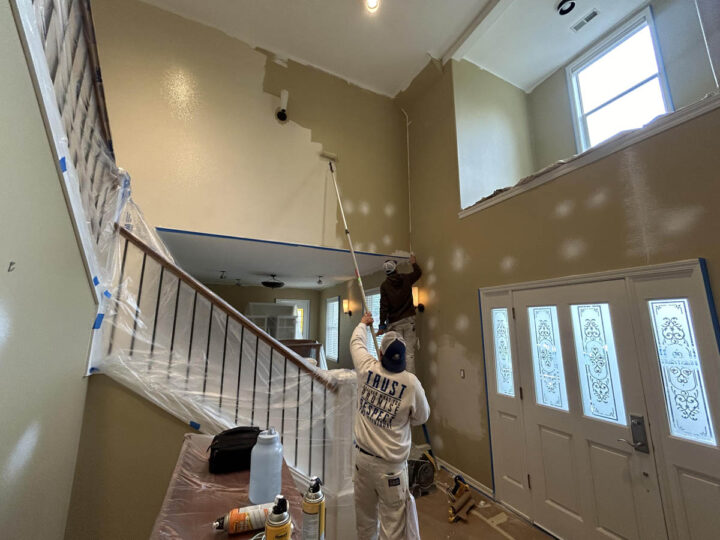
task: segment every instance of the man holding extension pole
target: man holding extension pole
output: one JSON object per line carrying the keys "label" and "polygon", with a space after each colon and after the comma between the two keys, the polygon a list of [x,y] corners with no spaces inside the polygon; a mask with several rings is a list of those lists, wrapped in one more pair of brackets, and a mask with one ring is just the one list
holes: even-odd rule
{"label": "man holding extension pole", "polygon": [[379,331],[378,336],[387,331],[397,332],[402,338],[406,346],[406,360],[407,370],[414,374],[415,370],[414,355],[417,342],[415,327],[415,308],[413,303],[412,286],[420,278],[422,273],[413,253],[409,261],[413,269],[410,273],[397,273],[397,262],[393,260],[388,260],[383,264],[387,277],[381,286]]}
{"label": "man holding extension pole", "polygon": [[411,446],[411,425],[425,424],[430,411],[423,387],[415,375],[405,370],[406,352],[404,343],[398,333],[390,331],[385,334],[380,345],[380,361],[373,357],[367,350],[368,329],[373,323],[372,314],[366,313],[352,334],[350,348],[358,383],[357,411],[354,419],[355,465],[353,477],[358,540],[373,540],[377,538],[379,513],[379,540],[420,540],[412,531],[417,530],[417,520],[406,530],[408,517],[407,506],[414,504],[409,491],[407,461]]}

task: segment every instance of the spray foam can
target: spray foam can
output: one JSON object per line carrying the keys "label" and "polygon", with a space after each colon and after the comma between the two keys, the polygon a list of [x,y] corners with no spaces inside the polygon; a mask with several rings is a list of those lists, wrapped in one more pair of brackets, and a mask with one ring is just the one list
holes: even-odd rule
{"label": "spray foam can", "polygon": [[310,485],[304,496],[302,506],[303,517],[302,536],[303,540],[325,540],[325,522],[326,518],[325,507],[325,496],[321,490],[322,481],[317,477],[312,477],[310,481]]}
{"label": "spray foam can", "polygon": [[271,513],[268,515],[265,528],[265,540],[290,540],[293,528],[289,512],[287,499],[281,495],[277,495]]}
{"label": "spray foam can", "polygon": [[227,514],[218,518],[213,524],[213,530],[225,530],[230,534],[235,534],[250,531],[262,529],[265,525],[267,518],[273,507],[273,503],[246,507],[233,509]]}

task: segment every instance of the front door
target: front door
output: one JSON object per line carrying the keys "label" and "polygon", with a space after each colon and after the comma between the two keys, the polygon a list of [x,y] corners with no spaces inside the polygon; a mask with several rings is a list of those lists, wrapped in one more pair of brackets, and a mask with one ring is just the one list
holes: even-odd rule
{"label": "front door", "polygon": [[561,538],[608,538],[655,539],[667,536],[640,370],[638,349],[624,279],[523,290],[513,294],[519,371],[525,394],[523,402],[527,463],[534,522]]}

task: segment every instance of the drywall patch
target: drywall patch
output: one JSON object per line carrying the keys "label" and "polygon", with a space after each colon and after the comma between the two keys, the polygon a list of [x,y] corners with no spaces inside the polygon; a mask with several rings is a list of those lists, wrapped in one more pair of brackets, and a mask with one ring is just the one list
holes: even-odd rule
{"label": "drywall patch", "polygon": [[19,477],[27,464],[32,458],[38,443],[40,432],[40,423],[36,420],[27,428],[16,444],[9,456],[2,470],[2,478],[8,484],[14,483]]}
{"label": "drywall patch", "polygon": [[595,209],[603,206],[607,203],[608,197],[606,189],[600,189],[595,192],[589,196],[586,202],[586,206],[589,208]]}
{"label": "drywall patch", "polygon": [[361,214],[365,216],[369,215],[370,211],[370,206],[368,202],[366,201],[360,201],[359,206],[359,210]]}
{"label": "drywall patch", "polygon": [[587,248],[586,242],[580,239],[568,239],[563,241],[560,247],[560,256],[566,260],[573,260],[577,259],[583,255]]}
{"label": "drywall patch", "polygon": [[457,272],[461,272],[465,267],[468,260],[469,262],[469,257],[466,252],[464,248],[458,246],[454,248],[451,258],[451,266],[453,270]]}
{"label": "drywall patch", "polygon": [[669,236],[685,234],[695,227],[699,219],[705,210],[699,206],[675,209],[670,210],[663,213],[662,231]]}
{"label": "drywall patch", "polygon": [[386,246],[390,246],[392,242],[392,238],[389,234],[385,234],[382,239],[383,245]]}
{"label": "drywall patch", "polygon": [[430,340],[428,344],[428,351],[432,357],[433,356],[437,354],[438,348],[437,344],[434,340]]}
{"label": "drywall patch", "polygon": [[395,215],[396,209],[395,210],[395,205],[391,203],[387,203],[384,208],[384,212],[387,217],[391,217]]}
{"label": "drywall patch", "polygon": [[437,275],[433,273],[428,274],[426,280],[426,285],[430,286],[434,285],[437,281]]}
{"label": "drywall patch", "polygon": [[350,200],[343,200],[343,208],[346,215],[352,215],[355,209],[354,201]]}
{"label": "drywall patch", "polygon": [[435,258],[432,256],[428,256],[425,265],[427,271],[430,272],[434,270],[435,262]]}
{"label": "drywall patch", "polygon": [[554,217],[561,219],[566,218],[571,215],[573,211],[575,206],[575,202],[571,200],[565,200],[560,202],[555,206],[554,213]]}
{"label": "drywall patch", "polygon": [[187,71],[180,68],[174,67],[165,71],[163,75],[163,95],[170,109],[172,116],[179,120],[186,121],[192,120],[200,101],[197,81],[191,71]]}
{"label": "drywall patch", "polygon": [[429,329],[433,330],[437,328],[438,322],[438,317],[434,315],[430,317],[429,317],[427,322],[428,324]]}
{"label": "drywall patch", "polygon": [[499,265],[502,272],[507,273],[511,272],[515,267],[517,263],[517,259],[512,256],[504,256],[500,261]]}
{"label": "drywall patch", "polygon": [[0,304],[0,351],[1,351],[8,338],[10,334],[11,322],[10,318],[2,304]]}
{"label": "drywall patch", "polygon": [[468,316],[464,314],[460,314],[456,319],[455,324],[455,329],[460,332],[464,332],[468,329],[470,324]]}

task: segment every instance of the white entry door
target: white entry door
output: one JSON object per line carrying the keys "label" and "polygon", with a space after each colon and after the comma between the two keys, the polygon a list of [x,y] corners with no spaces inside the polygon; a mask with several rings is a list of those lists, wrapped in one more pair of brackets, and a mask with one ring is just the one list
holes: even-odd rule
{"label": "white entry door", "polygon": [[496,497],[560,538],[670,538],[705,540],[720,538],[720,451],[718,441],[720,410],[720,330],[703,262],[696,260],[480,290]]}
{"label": "white entry door", "polygon": [[521,291],[513,295],[516,317],[520,378],[527,383],[524,405],[524,419],[534,521],[561,538],[608,538],[653,539],[666,537],[659,483],[650,438],[650,431],[630,310],[624,280],[551,287]]}

